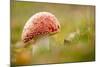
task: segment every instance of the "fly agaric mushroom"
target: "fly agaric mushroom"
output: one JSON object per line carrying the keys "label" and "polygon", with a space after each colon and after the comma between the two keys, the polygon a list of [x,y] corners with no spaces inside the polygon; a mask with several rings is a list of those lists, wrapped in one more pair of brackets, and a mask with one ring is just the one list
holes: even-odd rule
{"label": "fly agaric mushroom", "polygon": [[49,36],[53,35],[54,34],[55,34],[60,31],[60,26],[59,22],[56,17],[52,14],[48,12],[41,12],[37,13],[30,18],[25,25],[22,33],[22,41],[25,43],[32,41],[34,41],[34,43],[32,44],[36,45],[41,44],[41,46],[44,45],[49,47]]}

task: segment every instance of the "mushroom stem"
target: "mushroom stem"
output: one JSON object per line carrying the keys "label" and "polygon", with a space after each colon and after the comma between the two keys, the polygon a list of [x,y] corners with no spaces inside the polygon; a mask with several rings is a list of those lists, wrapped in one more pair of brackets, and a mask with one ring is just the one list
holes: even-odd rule
{"label": "mushroom stem", "polygon": [[48,36],[44,36],[42,37],[37,39],[37,40],[33,46],[32,50],[33,54],[39,50],[41,51],[41,49],[48,50],[50,50],[49,40],[49,36],[47,35]]}

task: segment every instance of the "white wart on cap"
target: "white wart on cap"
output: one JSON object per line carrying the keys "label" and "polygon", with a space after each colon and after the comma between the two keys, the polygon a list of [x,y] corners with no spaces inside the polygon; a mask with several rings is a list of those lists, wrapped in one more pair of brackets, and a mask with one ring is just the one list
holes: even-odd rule
{"label": "white wart on cap", "polygon": [[56,17],[52,14],[48,12],[41,12],[37,13],[30,18],[25,25],[22,33],[22,41],[25,43],[33,39],[33,40],[37,37],[43,35],[43,36],[48,35],[52,35],[60,31],[60,26],[59,22]]}

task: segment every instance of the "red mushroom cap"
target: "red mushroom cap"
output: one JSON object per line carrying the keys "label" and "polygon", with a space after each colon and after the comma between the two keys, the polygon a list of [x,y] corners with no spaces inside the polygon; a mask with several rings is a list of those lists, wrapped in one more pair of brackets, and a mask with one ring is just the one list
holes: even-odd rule
{"label": "red mushroom cap", "polygon": [[37,36],[44,35],[51,35],[55,33],[59,32],[60,28],[60,25],[56,17],[52,14],[48,12],[40,12],[38,13],[37,13],[30,18],[25,25],[22,33],[22,39],[24,43],[25,43],[33,39]]}

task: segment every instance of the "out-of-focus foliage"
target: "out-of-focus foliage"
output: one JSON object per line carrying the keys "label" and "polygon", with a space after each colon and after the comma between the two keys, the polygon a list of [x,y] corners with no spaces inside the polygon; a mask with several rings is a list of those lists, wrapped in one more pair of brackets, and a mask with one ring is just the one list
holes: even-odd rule
{"label": "out-of-focus foliage", "polygon": [[[45,3],[41,3],[23,2],[17,2],[13,4],[10,5],[12,6],[11,11],[11,63],[15,65],[20,65],[37,64],[54,63],[72,62],[85,61],[94,61],[95,59],[95,8],[94,6],[90,6],[74,5],[56,4]],[[32,55],[31,53],[31,49],[30,47],[24,48],[16,48],[16,45],[20,44],[23,45],[21,42],[21,35],[24,25],[29,18],[34,14],[38,12],[43,12],[41,11],[45,11],[53,13],[58,19],[61,25],[61,31],[58,33],[52,36],[50,36],[50,49],[49,51],[45,50],[46,49],[42,47],[36,55]]]}

